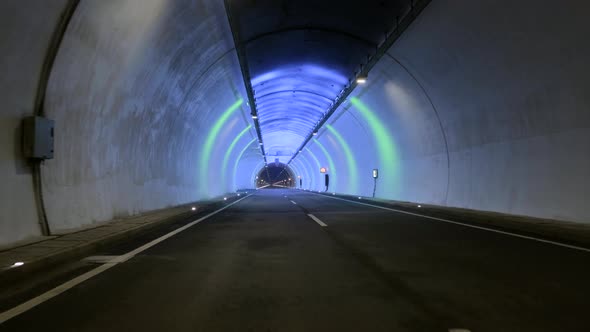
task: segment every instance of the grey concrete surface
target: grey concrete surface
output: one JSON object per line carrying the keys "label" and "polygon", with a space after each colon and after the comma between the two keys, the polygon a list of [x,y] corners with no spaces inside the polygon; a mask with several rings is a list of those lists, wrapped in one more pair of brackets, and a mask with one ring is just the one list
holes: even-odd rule
{"label": "grey concrete surface", "polygon": [[[82,227],[215,196],[244,186],[248,181],[219,183],[204,190],[208,185],[193,175],[199,161],[199,150],[208,131],[199,129],[208,125],[243,94],[237,65],[222,3],[214,1],[141,1],[109,2],[81,1],[65,35],[51,75],[45,104],[46,116],[56,121],[56,159],[43,163],[41,170],[48,221],[52,232],[73,231]],[[0,81],[1,106],[0,115],[0,246],[7,246],[24,241],[38,240],[40,234],[30,166],[20,153],[20,124],[24,116],[32,115],[37,86],[47,47],[66,1],[10,1],[0,3],[2,30],[0,37],[2,77]],[[240,110],[226,126],[227,130],[217,141],[224,143],[247,124]],[[244,155],[246,167],[252,168],[254,152],[249,150]],[[218,154],[213,154],[211,162],[221,159]]]}
{"label": "grey concrete surface", "polygon": [[590,53],[590,46],[577,39],[578,31],[588,31],[589,27],[584,12],[590,11],[590,3],[579,0],[569,0],[556,3],[548,1],[519,1],[504,7],[493,1],[468,2],[451,0],[433,2],[403,38],[390,52],[408,68],[422,84],[436,107],[447,138],[450,161],[450,179],[446,204],[452,206],[590,223],[590,216],[585,206],[590,194],[590,155],[580,152],[590,140],[589,86],[585,78],[590,72],[590,66],[586,59]]}
{"label": "grey concrete surface", "polygon": [[198,172],[205,167],[222,163],[223,154],[235,135],[248,125],[245,103],[241,104],[216,138],[214,148],[206,157],[205,145],[213,126],[225,111],[245,95],[231,36],[222,1],[201,1],[127,0],[118,2],[81,1],[64,37],[48,88],[46,109],[49,117],[56,119],[56,159],[43,165],[43,173],[48,215],[52,228],[60,230],[216,196],[236,189],[230,182],[209,184],[207,178],[219,179],[218,170],[213,168],[204,175]]}
{"label": "grey concrete surface", "polygon": [[[33,331],[49,326],[58,331],[159,331],[164,330],[189,331],[447,331],[451,328],[464,328],[474,331],[587,331],[585,304],[590,270],[587,265],[588,253],[483,231],[357,205],[299,191],[278,189],[261,191],[207,220],[184,231],[152,248],[1,325],[0,331]],[[111,255],[122,255],[130,248],[114,248],[103,253]],[[306,213],[312,213],[329,226],[320,228]],[[144,243],[131,241],[137,247]]]}
{"label": "grey concrete surface", "polygon": [[0,2],[0,73],[0,144],[0,204],[0,245],[10,243],[41,234],[34,198],[31,168],[23,158],[21,152],[21,122],[23,117],[33,115],[33,111],[39,76],[52,31],[66,2],[65,0],[58,0],[49,2],[41,0],[30,0],[24,1],[9,0]]}
{"label": "grey concrete surface", "polygon": [[[11,283],[16,280],[29,278],[31,274],[83,257],[106,247],[111,247],[116,244],[149,232],[156,228],[166,224],[177,223],[179,219],[183,219],[193,217],[214,207],[221,202],[227,202],[219,198],[213,200],[196,202],[171,208],[167,208],[129,217],[116,219],[109,222],[83,228],[78,230],[52,236],[34,242],[12,247],[0,249],[0,281],[4,283]],[[237,198],[237,194],[227,194],[228,203]],[[14,263],[21,263],[24,265],[15,267]]]}

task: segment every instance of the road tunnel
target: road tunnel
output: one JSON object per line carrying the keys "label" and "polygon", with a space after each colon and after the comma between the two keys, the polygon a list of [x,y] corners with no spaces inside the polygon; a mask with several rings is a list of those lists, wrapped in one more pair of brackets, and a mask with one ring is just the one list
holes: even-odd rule
{"label": "road tunnel", "polygon": [[49,326],[58,331],[198,331],[535,331],[587,331],[588,257],[590,250],[590,44],[584,39],[590,30],[588,1],[400,0],[0,0],[0,328],[4,331],[38,331]]}
{"label": "road tunnel", "polygon": [[288,165],[277,162],[270,163],[261,168],[257,173],[256,180],[256,188],[289,188],[297,186],[296,176],[292,169]]}
{"label": "road tunnel", "polygon": [[[5,244],[41,234],[39,220],[46,220],[50,229],[57,232],[254,187],[260,168],[278,161],[290,168],[293,185],[314,191],[324,190],[324,167],[330,177],[330,192],[372,197],[385,199],[555,219],[584,223],[589,217],[585,204],[589,195],[589,135],[587,43],[580,42],[576,31],[586,29],[587,2],[570,0],[551,6],[541,6],[535,1],[519,1],[506,8],[493,1],[371,1],[362,3],[335,1],[192,1],[187,0],[65,1],[2,2],[2,143],[2,197],[0,242]],[[55,120],[55,157],[32,168],[20,153],[20,119],[33,114]],[[380,169],[376,184],[371,170]]]}

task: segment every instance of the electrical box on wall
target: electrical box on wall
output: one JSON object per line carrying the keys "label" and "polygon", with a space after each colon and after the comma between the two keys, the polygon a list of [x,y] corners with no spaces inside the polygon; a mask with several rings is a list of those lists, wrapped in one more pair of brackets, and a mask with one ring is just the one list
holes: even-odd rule
{"label": "electrical box on wall", "polygon": [[54,121],[52,120],[37,116],[33,116],[23,119],[23,153],[26,158],[39,159],[53,159],[54,151]]}

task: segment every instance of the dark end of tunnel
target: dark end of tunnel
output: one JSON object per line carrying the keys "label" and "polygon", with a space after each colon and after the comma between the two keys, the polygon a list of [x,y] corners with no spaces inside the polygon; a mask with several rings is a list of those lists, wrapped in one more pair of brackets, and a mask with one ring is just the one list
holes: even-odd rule
{"label": "dark end of tunnel", "polygon": [[260,189],[267,188],[276,188],[293,187],[296,185],[295,174],[288,165],[278,162],[270,163],[258,171],[256,178],[256,188]]}

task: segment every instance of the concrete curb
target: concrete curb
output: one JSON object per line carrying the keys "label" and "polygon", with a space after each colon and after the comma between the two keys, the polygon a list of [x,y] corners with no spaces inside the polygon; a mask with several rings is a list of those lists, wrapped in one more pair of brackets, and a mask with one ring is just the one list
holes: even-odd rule
{"label": "concrete curb", "polygon": [[[6,257],[11,255],[11,251],[25,250],[36,245],[41,245],[51,243],[52,241],[59,240],[89,231],[95,231],[105,227],[111,226],[116,223],[130,223],[135,220],[137,226],[129,227],[125,227],[112,233],[106,234],[87,241],[80,241],[80,242],[56,251],[50,251],[46,254],[26,260],[24,265],[17,267],[11,268],[7,266],[0,270],[0,282],[5,283],[26,277],[31,274],[50,267],[73,260],[80,259],[102,249],[117,244],[134,237],[145,234],[154,229],[161,226],[178,221],[208,210],[225,201],[223,199],[209,201],[199,202],[149,212],[139,216],[132,216],[128,218],[106,222],[96,227],[91,228],[69,233],[46,240],[6,250],[1,253]],[[141,218],[154,220],[137,223]],[[190,208],[194,206],[198,206],[198,210],[193,212]],[[238,196],[232,195],[232,199],[227,201],[229,202]],[[18,255],[15,255],[15,260],[17,260]],[[162,213],[162,217],[157,215]]]}

